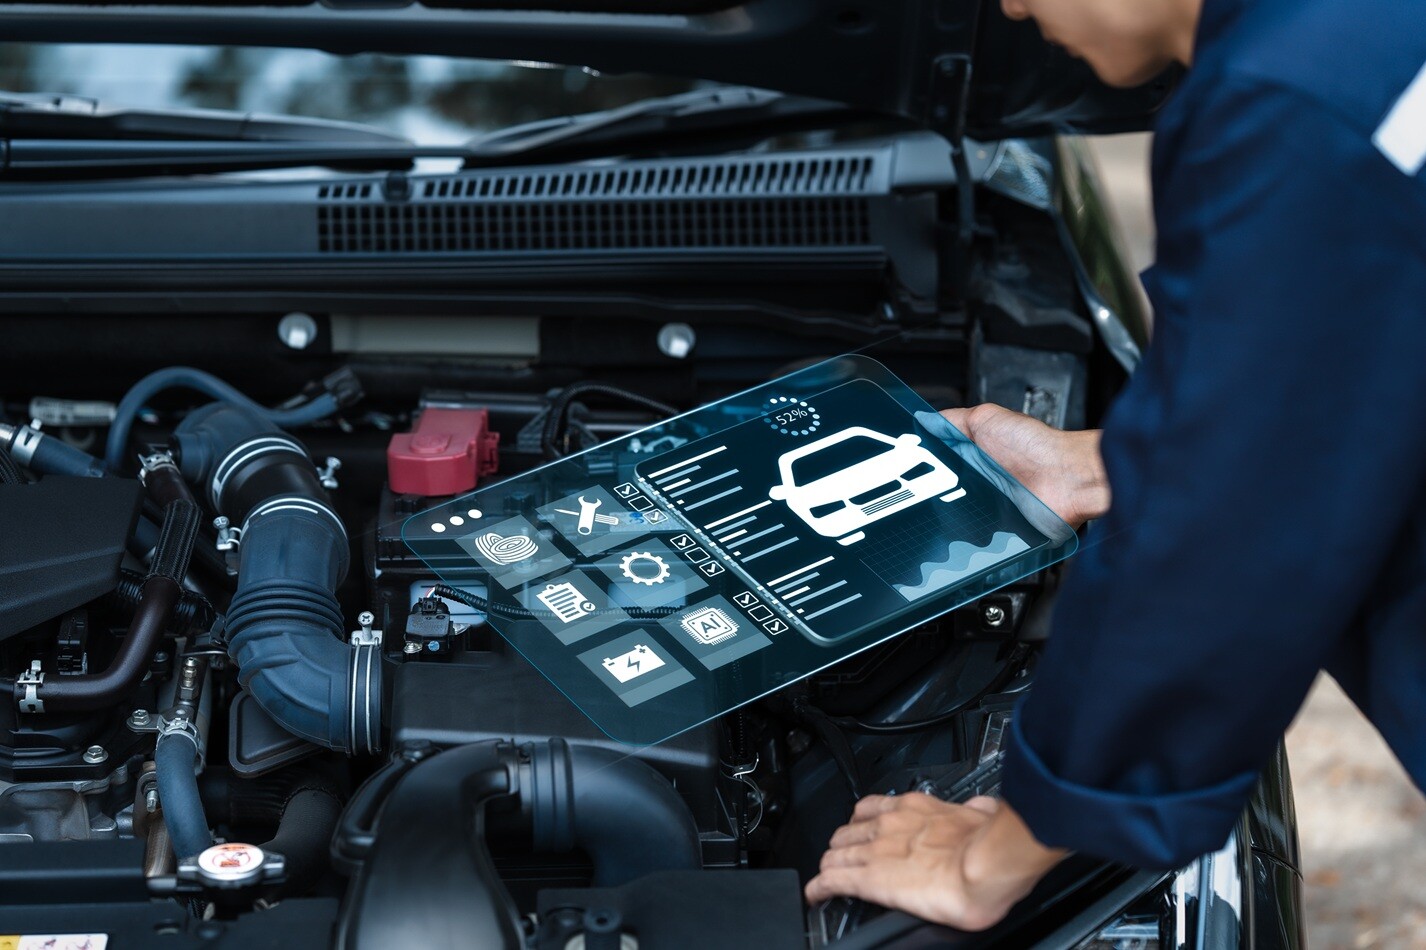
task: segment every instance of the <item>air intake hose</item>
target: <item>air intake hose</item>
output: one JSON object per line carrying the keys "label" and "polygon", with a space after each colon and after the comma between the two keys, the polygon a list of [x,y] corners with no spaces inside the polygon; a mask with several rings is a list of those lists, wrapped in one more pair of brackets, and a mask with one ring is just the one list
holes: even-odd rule
{"label": "air intake hose", "polygon": [[661,870],[698,869],[701,865],[701,849],[698,828],[686,804],[667,779],[641,760],[602,747],[574,745],[558,738],[521,747],[529,764],[521,773],[524,781],[520,791],[522,808],[528,809],[536,853],[564,853],[578,848],[595,862],[595,887],[617,886]]}
{"label": "air intake hose", "polygon": [[262,415],[241,405],[211,404],[190,414],[174,433],[183,475],[205,492],[214,509],[239,528],[240,553],[237,588],[226,615],[229,652],[239,669],[239,680],[268,715],[289,732],[323,746],[348,753],[375,751],[379,746],[381,667],[375,646],[352,647],[345,642],[343,617],[335,593],[348,569],[348,543],[344,527],[332,509],[306,448]]}
{"label": "air intake hose", "polygon": [[[353,862],[357,871],[336,944],[346,950],[393,946],[515,948],[524,946],[517,910],[495,868],[485,837],[486,825],[528,826],[538,854],[583,850],[595,864],[594,886],[615,887],[658,871],[699,869],[702,865],[698,828],[690,812],[670,782],[642,761],[608,749],[575,745],[555,739],[521,745],[490,741],[453,748],[373,776],[372,795],[360,789],[334,839],[333,853]],[[489,807],[510,798],[518,799],[518,809]],[[383,791],[386,799],[377,809],[370,800]],[[367,811],[375,827],[362,828]]]}

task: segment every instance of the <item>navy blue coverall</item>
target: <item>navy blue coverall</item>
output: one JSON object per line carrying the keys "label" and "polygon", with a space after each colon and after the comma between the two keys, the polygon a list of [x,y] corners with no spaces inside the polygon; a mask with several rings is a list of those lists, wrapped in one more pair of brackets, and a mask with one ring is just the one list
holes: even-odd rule
{"label": "navy blue coverall", "polygon": [[1158,226],[1157,264],[1144,277],[1156,313],[1152,345],[1106,421],[1102,447],[1114,499],[1070,569],[1036,681],[1013,726],[1002,792],[1043,842],[1145,867],[1176,866],[1223,845],[1265,764],[1320,668],[1329,669],[1382,733],[1419,786],[1426,781],[1426,175],[1426,2],[1406,0],[1206,0],[1193,67],[1158,120],[1152,170]]}

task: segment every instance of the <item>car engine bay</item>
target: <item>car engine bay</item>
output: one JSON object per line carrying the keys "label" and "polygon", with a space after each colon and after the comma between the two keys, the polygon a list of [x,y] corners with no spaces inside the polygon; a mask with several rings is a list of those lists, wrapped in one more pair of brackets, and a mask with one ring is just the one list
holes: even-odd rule
{"label": "car engine bay", "polygon": [[843,945],[879,913],[849,900],[804,909],[800,889],[859,795],[917,790],[955,801],[996,790],[999,742],[1018,694],[1028,686],[1060,571],[1044,571],[669,741],[637,749],[610,740],[468,606],[432,595],[440,580],[400,539],[403,519],[443,501],[867,343],[934,407],[997,401],[1063,427],[1092,423],[1123,372],[1094,331],[1052,217],[990,194],[1001,224],[994,246],[946,299],[880,303],[874,286],[808,288],[837,307],[777,306],[770,285],[735,308],[671,319],[666,299],[633,316],[604,299],[592,318],[568,312],[570,304],[490,297],[482,314],[326,309],[188,313],[12,313],[0,318],[5,350],[0,410],[0,872],[0,914],[55,933],[72,905],[110,908],[74,930],[165,936],[176,947],[279,936],[353,946],[439,946],[464,933],[477,945],[614,947],[630,933],[644,946],[726,946],[728,906],[740,907],[739,940],[758,947]]}

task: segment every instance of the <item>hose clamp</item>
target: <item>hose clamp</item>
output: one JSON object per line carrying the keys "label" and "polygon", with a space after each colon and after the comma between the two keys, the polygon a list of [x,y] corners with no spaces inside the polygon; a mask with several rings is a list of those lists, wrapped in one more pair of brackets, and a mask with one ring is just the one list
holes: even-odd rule
{"label": "hose clamp", "polygon": [[178,472],[178,468],[170,452],[162,451],[140,456],[139,480],[147,486],[147,480],[150,473],[161,468],[168,469]]}
{"label": "hose clamp", "polygon": [[175,737],[182,736],[192,742],[196,750],[195,767],[195,773],[202,772],[205,760],[205,751],[203,739],[197,725],[190,719],[183,716],[176,716],[171,718],[165,717],[160,720],[156,744]]}
{"label": "hose clamp", "polygon": [[18,698],[18,706],[21,713],[43,713],[45,709],[43,700],[38,695],[39,688],[43,683],[45,675],[42,671],[42,665],[40,660],[33,660],[29,669],[21,673],[16,679],[16,686],[23,690]]}
{"label": "hose clamp", "polygon": [[215,510],[222,510],[221,497],[228,481],[236,471],[252,460],[261,456],[276,453],[292,453],[307,461],[308,456],[305,450],[294,440],[282,435],[268,435],[248,440],[233,448],[216,468],[210,488],[210,499]]}
{"label": "hose clamp", "polygon": [[43,437],[41,433],[27,426],[19,426],[14,431],[9,450],[12,457],[20,466],[29,467],[31,463]]}
{"label": "hose clamp", "polygon": [[241,528],[239,536],[246,534],[254,520],[262,516],[282,511],[297,511],[326,516],[337,526],[344,540],[348,539],[346,529],[340,518],[329,507],[308,497],[297,495],[283,495],[270,498],[250,511]]}
{"label": "hose clamp", "polygon": [[350,674],[350,720],[349,725],[350,747],[353,753],[374,753],[380,750],[379,726],[380,722],[380,646],[354,644]]}

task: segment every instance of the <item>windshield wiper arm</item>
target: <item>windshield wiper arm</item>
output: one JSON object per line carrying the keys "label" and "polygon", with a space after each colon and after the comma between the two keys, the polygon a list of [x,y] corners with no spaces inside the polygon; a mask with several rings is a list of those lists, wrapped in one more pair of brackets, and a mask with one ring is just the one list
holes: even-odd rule
{"label": "windshield wiper arm", "polygon": [[36,180],[95,179],[152,176],[208,174],[254,170],[317,167],[359,171],[408,170],[417,158],[464,158],[464,146],[419,146],[397,142],[387,144],[310,142],[134,141],[47,139],[0,139],[0,181],[17,179]]}
{"label": "windshield wiper arm", "polygon": [[231,111],[192,109],[139,109],[108,106],[94,99],[62,94],[19,94],[0,91],[0,138],[17,139],[196,140],[231,142],[276,142],[410,144],[409,140],[369,125],[304,117],[272,116]]}
{"label": "windshield wiper arm", "polygon": [[[456,158],[469,168],[585,160],[590,158],[715,147],[738,147],[801,129],[826,128],[857,120],[862,114],[839,104],[744,88],[721,88],[644,101],[619,108],[508,127],[463,144],[422,146],[357,125],[346,140],[323,137],[316,132],[345,125],[305,119],[273,119],[271,127],[255,126],[251,118],[232,114],[180,113],[169,131],[177,131],[184,122],[214,122],[207,130],[214,133],[226,121],[230,132],[248,138],[226,138],[214,134],[166,139],[151,135],[114,138],[108,135],[64,136],[7,135],[5,99],[0,96],[0,179],[73,179],[198,174],[313,166],[357,170],[407,170],[419,158]],[[80,116],[84,121],[66,130],[77,134],[93,116]],[[31,129],[39,129],[38,116],[30,115]],[[140,113],[148,119],[165,113]]]}
{"label": "windshield wiper arm", "polygon": [[547,119],[502,129],[468,141],[468,167],[571,160],[650,149],[666,149],[726,140],[731,133],[746,141],[849,122],[866,115],[842,104],[745,87],[719,87],[660,98],[648,99],[608,110]]}

